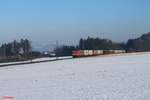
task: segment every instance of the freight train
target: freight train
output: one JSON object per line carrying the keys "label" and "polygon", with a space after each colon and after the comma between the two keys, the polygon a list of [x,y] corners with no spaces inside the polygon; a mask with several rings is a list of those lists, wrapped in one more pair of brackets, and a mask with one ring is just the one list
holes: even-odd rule
{"label": "freight train", "polygon": [[104,55],[111,54],[115,54],[126,53],[126,51],[124,50],[75,50],[72,52],[72,56],[75,58],[78,57],[82,57],[93,56]]}

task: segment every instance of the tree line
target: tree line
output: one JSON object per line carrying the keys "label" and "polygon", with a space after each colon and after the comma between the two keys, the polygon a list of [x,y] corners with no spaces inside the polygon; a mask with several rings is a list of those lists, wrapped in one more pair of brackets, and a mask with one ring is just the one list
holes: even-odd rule
{"label": "tree line", "polygon": [[56,49],[55,50],[57,54],[57,55],[66,56],[71,55],[73,50],[80,50],[78,49],[83,50],[126,50],[126,52],[139,52],[150,51],[150,32],[146,34],[144,34],[140,37],[135,39],[130,39],[126,42],[122,42],[118,43],[111,41],[113,40],[107,39],[95,38],[91,37],[85,38],[87,39],[82,38],[79,40],[79,44],[76,46],[62,46]]}
{"label": "tree line", "polygon": [[19,41],[14,40],[13,42],[2,44],[0,48],[0,55],[3,56],[11,56],[22,55],[29,54],[31,51],[31,44],[29,40],[27,39],[22,39]]}
{"label": "tree line", "polygon": [[119,49],[123,49],[122,45],[124,44],[120,43],[116,43],[108,39],[95,38],[89,37],[87,39],[83,39],[81,38],[79,42],[79,49],[83,50],[81,49],[86,50],[110,50]]}
{"label": "tree line", "polygon": [[27,39],[21,39],[20,41],[14,40],[13,42],[5,43],[0,46],[0,62],[5,62],[14,61],[18,61],[27,60],[31,58],[32,50],[31,42]]}
{"label": "tree line", "polygon": [[144,34],[140,37],[135,39],[129,39],[127,43],[126,44],[126,48],[128,52],[139,52],[150,51],[150,32],[146,34]]}
{"label": "tree line", "polygon": [[[126,42],[122,42],[118,43],[111,41],[113,40],[108,39],[96,38],[90,37],[86,38],[82,38],[79,40],[79,44],[75,46],[73,45],[70,46],[66,45],[60,46],[54,49],[56,56],[71,56],[73,50],[126,50],[128,52],[139,52],[150,51],[150,32],[146,34],[144,34],[140,37],[135,39],[130,39]],[[43,56],[42,53],[41,53],[37,51],[32,51],[32,47],[31,42],[27,39],[21,39],[20,41],[14,40],[14,41],[9,43],[5,43],[0,46],[0,59],[5,58],[17,57],[29,59],[31,57],[39,57]]]}

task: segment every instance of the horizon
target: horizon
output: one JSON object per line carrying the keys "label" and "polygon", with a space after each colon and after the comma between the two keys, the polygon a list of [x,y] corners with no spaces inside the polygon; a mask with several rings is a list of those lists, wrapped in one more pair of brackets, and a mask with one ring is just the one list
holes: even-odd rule
{"label": "horizon", "polygon": [[25,39],[29,40],[31,45],[32,45],[32,50],[34,51],[38,51],[42,52],[47,51],[53,51],[57,46],[61,47],[62,46],[74,46],[74,47],[79,45],[79,43],[80,39],[85,39],[85,40],[89,38],[94,38],[92,39],[96,38],[95,39],[97,38],[102,39],[106,39],[110,40],[114,43],[125,43],[126,44],[130,39],[134,39],[132,40],[137,39],[144,35],[149,34],[150,34],[150,32],[146,32],[148,33],[145,33],[137,37],[132,38],[134,37],[128,39],[127,41],[113,41],[112,39],[106,38],[96,37],[90,36],[82,38],[81,38],[79,39],[77,44],[67,44],[61,43],[58,41],[52,42],[48,44],[40,44],[40,46],[38,42],[32,42],[34,41],[27,39],[29,38],[23,38],[12,40],[8,42],[0,43],[0,45],[4,44],[11,43],[14,41],[20,42],[22,40],[20,39]]}

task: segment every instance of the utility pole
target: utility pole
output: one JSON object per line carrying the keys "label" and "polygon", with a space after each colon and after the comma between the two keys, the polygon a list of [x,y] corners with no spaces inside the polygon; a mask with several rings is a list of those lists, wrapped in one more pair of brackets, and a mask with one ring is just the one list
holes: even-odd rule
{"label": "utility pole", "polygon": [[12,43],[11,52],[15,54],[14,46],[14,42]]}
{"label": "utility pole", "polygon": [[[13,55],[11,56],[17,57],[16,53],[15,49],[16,51],[15,46],[15,41],[13,41],[12,44],[12,49],[11,47]],[[15,60],[16,62],[16,59]]]}
{"label": "utility pole", "polygon": [[27,60],[29,59],[28,54],[28,50],[27,47],[28,49],[27,45],[27,41],[25,39],[25,56]]}
{"label": "utility pole", "polygon": [[56,60],[60,59],[58,57],[59,50],[58,52],[58,39],[56,42],[56,52],[55,50],[56,56]]}
{"label": "utility pole", "polygon": [[4,60],[6,57],[6,44],[4,44],[3,51]]}
{"label": "utility pole", "polygon": [[30,40],[30,51],[31,61],[32,63],[32,42]]}

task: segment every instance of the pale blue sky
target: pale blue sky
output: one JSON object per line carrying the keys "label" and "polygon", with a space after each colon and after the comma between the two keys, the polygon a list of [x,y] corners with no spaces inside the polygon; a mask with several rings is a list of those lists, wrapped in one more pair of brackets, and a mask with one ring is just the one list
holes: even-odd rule
{"label": "pale blue sky", "polygon": [[0,42],[11,41],[15,39],[23,38],[27,38],[31,39],[34,44],[48,44],[55,43],[56,40],[59,40],[60,43],[71,44],[76,44],[80,37],[85,37],[90,36],[97,37],[101,37],[113,39],[115,41],[124,41],[130,38],[134,38],[142,34],[150,31],[150,0],[0,0]]}

